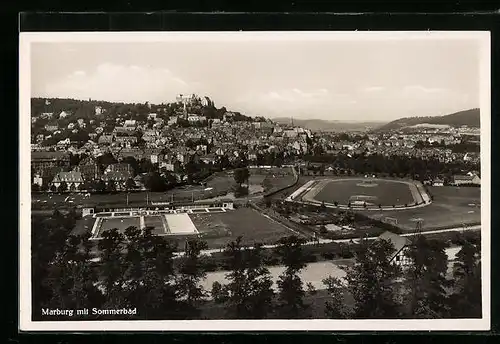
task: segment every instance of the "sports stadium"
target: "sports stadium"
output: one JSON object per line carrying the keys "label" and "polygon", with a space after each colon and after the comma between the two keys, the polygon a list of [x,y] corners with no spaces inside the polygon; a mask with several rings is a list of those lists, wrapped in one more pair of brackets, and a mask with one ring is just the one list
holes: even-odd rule
{"label": "sports stadium", "polygon": [[342,178],[340,179],[330,179],[312,180],[303,185],[288,197],[286,201],[310,204],[323,205],[327,207],[346,208],[359,208],[365,210],[378,210],[385,209],[389,210],[421,207],[431,204],[431,199],[421,182],[406,180],[367,178]]}

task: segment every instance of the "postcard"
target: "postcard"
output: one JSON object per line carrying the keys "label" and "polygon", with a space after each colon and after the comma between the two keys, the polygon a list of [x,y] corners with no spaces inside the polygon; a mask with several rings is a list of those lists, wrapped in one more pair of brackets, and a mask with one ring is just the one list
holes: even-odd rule
{"label": "postcard", "polygon": [[19,317],[21,331],[467,331],[490,330],[490,32],[325,32],[20,32],[20,216]]}

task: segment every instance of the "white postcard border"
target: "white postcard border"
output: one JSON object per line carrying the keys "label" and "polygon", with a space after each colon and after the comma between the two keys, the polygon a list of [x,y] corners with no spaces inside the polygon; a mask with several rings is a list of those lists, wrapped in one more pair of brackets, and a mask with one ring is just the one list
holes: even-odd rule
{"label": "white postcard border", "polygon": [[[490,249],[490,199],[491,91],[490,82],[491,76],[490,31],[420,31],[398,32],[394,31],[336,32],[319,31],[315,32],[167,32],[38,32],[20,33],[19,58],[19,138],[19,197],[20,201],[19,220],[19,274],[20,298],[19,327],[21,331],[118,331],[122,332],[137,331],[305,331],[482,331],[490,330],[490,300],[491,296],[490,275],[491,262]],[[482,319],[371,320],[334,320],[322,319],[300,320],[216,320],[108,321],[32,321],[31,296],[31,233],[30,229],[31,207],[31,192],[30,169],[23,166],[30,166],[30,118],[31,78],[30,45],[36,42],[54,43],[67,42],[79,43],[90,42],[131,42],[200,41],[200,40],[237,41],[265,40],[269,41],[304,40],[311,40],[393,40],[410,39],[477,40],[480,44],[481,59],[480,70],[481,158],[481,214],[482,274]]]}

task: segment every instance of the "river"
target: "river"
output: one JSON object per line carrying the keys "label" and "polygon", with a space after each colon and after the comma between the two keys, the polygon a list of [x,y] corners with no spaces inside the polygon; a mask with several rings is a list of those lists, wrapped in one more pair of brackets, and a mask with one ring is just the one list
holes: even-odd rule
{"label": "river", "polygon": [[[325,286],[322,281],[329,276],[336,277],[342,279],[345,277],[346,273],[339,267],[339,263],[334,261],[324,261],[320,262],[309,263],[299,274],[304,284],[311,283],[315,289],[325,289]],[[208,272],[206,279],[201,282],[201,284],[205,290],[211,290],[213,283],[217,281],[222,284],[227,283],[226,275],[229,271]],[[273,287],[276,291],[277,285],[277,280],[284,270],[284,266],[274,266],[269,268],[269,270],[273,280]],[[454,247],[446,249],[446,254],[448,255],[449,263],[449,273],[451,273],[451,269],[457,253],[458,253],[461,247]]]}

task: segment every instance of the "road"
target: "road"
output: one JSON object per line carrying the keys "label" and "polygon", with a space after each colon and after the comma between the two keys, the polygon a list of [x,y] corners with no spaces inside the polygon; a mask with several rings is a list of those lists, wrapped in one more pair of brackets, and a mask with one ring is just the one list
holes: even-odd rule
{"label": "road", "polygon": [[[429,231],[422,232],[423,235],[443,233],[450,232],[460,232],[466,230],[481,230],[480,224],[475,226],[471,226],[464,229],[463,227],[459,227],[444,229]],[[319,239],[319,241],[313,241],[305,243],[304,245],[326,244],[329,243],[346,243],[355,242],[360,239]],[[208,249],[201,252],[204,255],[210,255],[214,253],[222,252],[222,249]],[[277,247],[277,245],[263,245],[262,248],[268,249],[272,249]],[[412,232],[407,234],[402,234],[401,236],[407,237],[415,235]],[[378,236],[374,237],[367,237],[366,240],[375,240]],[[182,257],[185,252],[179,252],[175,254]],[[249,249],[253,249],[253,247],[249,247]]]}
{"label": "road", "polygon": [[[316,262],[307,264],[305,268],[301,270],[299,274],[304,286],[309,283],[316,289],[319,290],[326,289],[323,280],[328,277],[335,277],[343,280],[347,274],[340,266],[347,261],[345,260],[338,261],[330,261]],[[205,290],[210,291],[214,282],[218,282],[222,284],[229,283],[225,275],[230,271],[218,271],[214,272],[209,272],[204,280],[200,284]],[[273,289],[277,290],[277,281],[284,270],[284,266],[274,266],[268,268],[273,281]],[[448,269],[448,274],[451,274],[454,260],[456,255],[461,248],[462,247],[453,247],[445,250],[449,260]]]}

